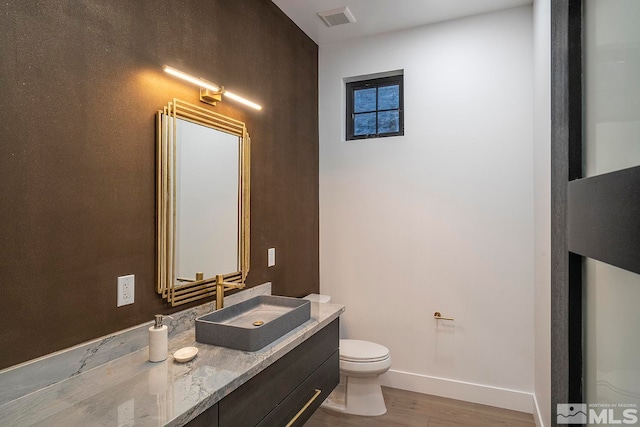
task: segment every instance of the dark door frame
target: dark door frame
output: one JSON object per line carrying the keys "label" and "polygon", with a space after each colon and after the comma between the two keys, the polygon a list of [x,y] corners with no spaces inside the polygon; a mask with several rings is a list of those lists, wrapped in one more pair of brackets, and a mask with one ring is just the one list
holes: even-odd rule
{"label": "dark door frame", "polygon": [[551,425],[556,426],[556,403],[578,403],[583,401],[582,377],[582,300],[581,257],[568,252],[568,181],[582,177],[581,163],[582,129],[582,62],[581,58],[582,0],[551,0],[551,320]]}

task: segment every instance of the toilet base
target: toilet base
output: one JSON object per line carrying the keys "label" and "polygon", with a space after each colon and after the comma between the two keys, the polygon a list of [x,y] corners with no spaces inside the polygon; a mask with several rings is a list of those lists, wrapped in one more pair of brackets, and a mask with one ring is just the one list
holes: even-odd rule
{"label": "toilet base", "polygon": [[332,411],[355,415],[366,416],[377,416],[385,414],[387,411],[378,377],[376,374],[375,376],[361,377],[342,376],[340,385],[333,391],[321,406],[324,409]]}

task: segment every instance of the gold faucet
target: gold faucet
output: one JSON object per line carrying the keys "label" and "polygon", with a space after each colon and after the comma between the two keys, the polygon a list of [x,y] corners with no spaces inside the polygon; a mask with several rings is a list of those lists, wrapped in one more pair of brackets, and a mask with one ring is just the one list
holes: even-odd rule
{"label": "gold faucet", "polygon": [[224,275],[216,275],[216,309],[220,309],[224,307],[224,292],[228,290],[237,289],[243,289],[246,285],[243,283],[238,283],[224,282]]}

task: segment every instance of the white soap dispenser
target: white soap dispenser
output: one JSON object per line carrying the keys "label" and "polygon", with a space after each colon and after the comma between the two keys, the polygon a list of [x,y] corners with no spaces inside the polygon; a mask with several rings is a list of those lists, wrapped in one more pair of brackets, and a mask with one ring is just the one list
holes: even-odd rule
{"label": "white soap dispenser", "polygon": [[155,324],[149,328],[149,362],[160,362],[166,360],[168,353],[168,327],[162,323],[163,321],[163,315],[159,314],[155,316]]}

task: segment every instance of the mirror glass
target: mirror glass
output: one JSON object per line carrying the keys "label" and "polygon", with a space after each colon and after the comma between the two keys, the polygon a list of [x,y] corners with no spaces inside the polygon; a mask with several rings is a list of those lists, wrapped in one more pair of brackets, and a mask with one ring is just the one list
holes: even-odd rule
{"label": "mirror glass", "polygon": [[239,271],[238,255],[239,217],[238,213],[239,199],[239,137],[234,135],[177,118],[176,125],[176,248],[175,260],[178,285],[186,278],[195,279],[196,272],[203,272],[205,277]]}
{"label": "mirror glass", "polygon": [[175,99],[158,113],[157,196],[158,220],[157,291],[174,306],[215,295],[216,275],[223,275],[225,282],[243,283],[249,270],[249,175],[250,139],[244,123],[182,101]]}

